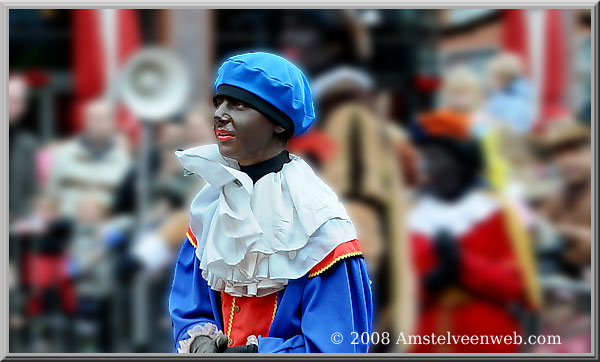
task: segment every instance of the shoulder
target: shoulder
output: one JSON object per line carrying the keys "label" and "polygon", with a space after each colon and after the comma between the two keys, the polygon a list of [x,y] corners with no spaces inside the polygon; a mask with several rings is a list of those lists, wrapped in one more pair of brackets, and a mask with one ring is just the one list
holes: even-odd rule
{"label": "shoulder", "polygon": [[315,266],[310,270],[308,274],[308,278],[313,278],[317,276],[321,275],[341,261],[345,259],[358,257],[362,257],[362,253],[359,246],[358,240],[354,239],[340,244],[324,258]]}
{"label": "shoulder", "polygon": [[290,196],[298,215],[299,219],[308,235],[312,235],[316,230],[328,220],[339,218],[345,220],[350,219],[344,207],[333,190],[319,177],[316,175],[309,165],[297,156],[290,154],[292,161],[283,166],[282,173]]}
{"label": "shoulder", "polygon": [[442,202],[432,197],[424,196],[415,204],[408,217],[408,225],[411,232],[428,236],[433,234],[442,229],[446,229],[455,235],[462,235],[476,225],[494,216],[500,209],[500,203],[497,198],[488,192],[476,190],[471,192],[460,200],[452,203],[448,203]]}

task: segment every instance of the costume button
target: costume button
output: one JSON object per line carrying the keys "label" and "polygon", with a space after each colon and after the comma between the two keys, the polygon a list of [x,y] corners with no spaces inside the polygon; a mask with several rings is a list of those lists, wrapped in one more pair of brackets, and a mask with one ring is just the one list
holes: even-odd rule
{"label": "costume button", "polygon": [[240,311],[240,307],[239,306],[235,306],[234,309],[235,312],[239,312]]}
{"label": "costume button", "polygon": [[233,339],[230,338],[228,342],[228,345],[231,346],[232,346],[234,342]]}

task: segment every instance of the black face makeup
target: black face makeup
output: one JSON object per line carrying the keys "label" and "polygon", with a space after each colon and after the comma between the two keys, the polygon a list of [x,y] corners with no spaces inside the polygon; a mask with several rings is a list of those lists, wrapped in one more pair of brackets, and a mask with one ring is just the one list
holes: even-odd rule
{"label": "black face makeup", "polygon": [[242,165],[249,165],[260,162],[276,155],[281,151],[281,142],[276,133],[276,126],[265,116],[245,103],[234,98],[223,96],[216,96],[214,101],[216,109],[214,116],[214,131],[217,139],[220,152],[223,156],[237,160]]}
{"label": "black face makeup", "polygon": [[459,196],[465,189],[471,186],[472,180],[469,179],[473,177],[462,161],[442,147],[435,145],[426,145],[423,150],[423,154],[425,163],[426,183],[426,188],[434,194],[443,199],[452,199]]}

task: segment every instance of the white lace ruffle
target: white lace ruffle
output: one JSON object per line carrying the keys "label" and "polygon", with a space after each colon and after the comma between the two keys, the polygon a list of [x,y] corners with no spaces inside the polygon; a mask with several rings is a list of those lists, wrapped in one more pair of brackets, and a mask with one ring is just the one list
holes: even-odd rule
{"label": "white lace ruffle", "polygon": [[267,174],[254,184],[248,175],[240,171],[236,162],[222,157],[218,151],[218,145],[209,145],[176,152],[185,169],[204,178],[208,183],[192,201],[190,227],[198,242],[196,254],[200,261],[203,276],[214,291],[224,291],[233,296],[264,296],[278,291],[284,288],[288,280],[303,276],[339,244],[356,238],[356,232],[345,210],[335,194],[312,170],[305,162],[295,155],[290,155],[291,161],[285,164],[280,172]]}
{"label": "white lace ruffle", "polygon": [[251,335],[247,337],[247,341],[246,345],[250,345],[253,344],[257,346],[258,346],[258,339],[256,335]]}
{"label": "white lace ruffle", "polygon": [[176,353],[190,353],[191,344],[197,336],[207,336],[214,340],[218,337],[224,333],[218,329],[218,328],[215,324],[209,323],[205,323],[201,324],[198,324],[191,328],[187,331],[189,338],[179,341],[179,346]]}

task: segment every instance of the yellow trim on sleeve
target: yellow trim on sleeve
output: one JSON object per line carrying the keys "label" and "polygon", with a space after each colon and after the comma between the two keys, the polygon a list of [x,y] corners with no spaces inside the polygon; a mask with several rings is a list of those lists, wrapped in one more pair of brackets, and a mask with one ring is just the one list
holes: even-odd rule
{"label": "yellow trim on sleeve", "polygon": [[362,251],[356,251],[358,252],[353,252],[339,256],[330,263],[324,267],[314,272],[310,273],[309,272],[308,278],[311,278],[319,275],[330,268],[336,263],[341,260],[347,258],[354,256],[362,255]]}

